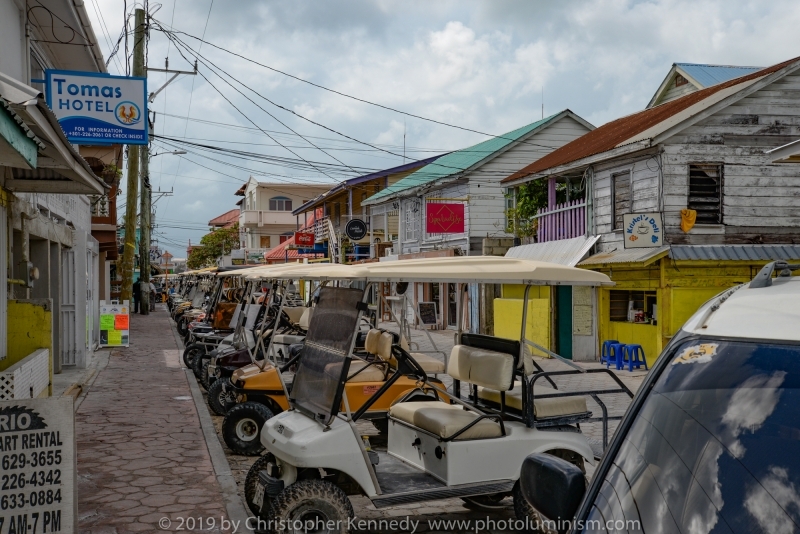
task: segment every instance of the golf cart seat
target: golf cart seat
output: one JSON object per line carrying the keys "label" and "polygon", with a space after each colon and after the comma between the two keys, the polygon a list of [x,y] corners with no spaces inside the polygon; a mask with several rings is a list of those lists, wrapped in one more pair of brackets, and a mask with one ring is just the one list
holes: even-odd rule
{"label": "golf cart seat", "polygon": [[366,336],[364,350],[371,355],[377,357],[376,361],[368,362],[364,360],[354,358],[351,362],[349,370],[348,383],[362,382],[384,381],[386,377],[387,365],[386,360],[391,357],[392,335],[377,329],[371,329]]}
{"label": "golf cart seat", "polygon": [[402,338],[400,342],[401,347],[408,352],[420,365],[420,366],[426,373],[434,375],[445,372],[445,366],[444,362],[433,357],[423,353],[413,352],[410,351],[408,343],[405,338]]}
{"label": "golf cart seat", "polygon": [[[312,308],[302,307],[290,307],[284,309],[292,322],[300,329],[307,331],[309,326],[313,310]],[[274,344],[285,345],[291,345],[301,343],[305,340],[306,335],[290,334],[276,334],[273,341]],[[302,310],[299,315],[298,310]]]}
{"label": "golf cart seat", "polygon": [[[390,408],[389,416],[431,433],[442,439],[448,439],[480,417],[477,413],[465,410],[459,405],[454,405],[436,401],[424,402],[405,402],[396,404]],[[482,419],[459,435],[454,439],[462,440],[502,437],[502,430],[498,422],[487,419]]]}
{"label": "golf cart seat", "polygon": [[[462,440],[500,437],[504,434],[503,427],[496,421],[464,408],[459,405],[452,405],[442,402],[412,402],[398,403],[392,406],[389,413],[390,417],[433,434],[443,440]],[[515,357],[509,354],[462,345],[455,345],[452,350],[447,370],[449,375],[454,379],[495,390],[509,390],[514,377]]]}
{"label": "golf cart seat", "polygon": [[[543,419],[586,414],[588,410],[586,398],[581,396],[572,396],[568,397],[534,399],[534,414],[537,419]],[[522,411],[522,392],[521,381],[516,381],[513,389],[505,392],[505,406]],[[501,405],[501,392],[478,386],[478,399]],[[536,391],[547,390],[546,393],[553,393],[557,391],[544,384],[537,384]]]}
{"label": "golf cart seat", "polygon": [[[389,332],[382,332],[376,329],[371,329],[367,335],[365,346],[366,352],[379,356],[383,360],[387,362],[392,368],[397,369],[397,361],[391,353],[391,345],[394,338]],[[411,353],[411,356],[419,363],[422,370],[429,374],[435,374],[442,373],[446,370],[444,363],[428,355],[419,353]],[[403,349],[408,351],[408,347],[406,341],[402,339],[400,344]],[[370,350],[379,348],[375,343],[380,343],[380,350]],[[369,344],[372,338],[372,345]],[[380,338],[376,337],[380,335]]]}

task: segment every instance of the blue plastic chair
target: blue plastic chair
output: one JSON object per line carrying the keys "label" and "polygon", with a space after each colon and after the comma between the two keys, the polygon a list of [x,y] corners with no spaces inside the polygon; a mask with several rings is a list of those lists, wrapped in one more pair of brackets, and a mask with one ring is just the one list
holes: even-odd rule
{"label": "blue plastic chair", "polygon": [[638,344],[629,344],[624,347],[624,356],[627,361],[629,371],[632,372],[634,367],[639,368],[643,365],[646,370],[648,370],[645,353],[642,346]]}
{"label": "blue plastic chair", "polygon": [[609,345],[609,354],[608,359],[606,364],[608,368],[611,363],[615,364],[616,369],[619,370],[624,368],[625,357],[626,353],[626,344],[622,343],[617,343]]}
{"label": "blue plastic chair", "polygon": [[610,346],[614,344],[618,344],[620,342],[617,340],[607,340],[603,342],[601,349],[601,357],[600,362],[601,364],[605,363],[608,364],[608,360],[610,351]]}

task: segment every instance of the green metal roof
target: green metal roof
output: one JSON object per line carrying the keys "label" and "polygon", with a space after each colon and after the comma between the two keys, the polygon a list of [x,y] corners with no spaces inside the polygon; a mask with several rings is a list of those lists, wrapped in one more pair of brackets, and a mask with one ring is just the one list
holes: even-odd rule
{"label": "green metal roof", "polygon": [[557,116],[561,115],[563,111],[507,133],[487,140],[473,146],[452,152],[441,157],[434,162],[425,166],[363,201],[362,205],[376,203],[381,200],[405,191],[451,176],[457,175],[477,164],[487,162],[510,145],[522,138],[537,128],[544,125]]}

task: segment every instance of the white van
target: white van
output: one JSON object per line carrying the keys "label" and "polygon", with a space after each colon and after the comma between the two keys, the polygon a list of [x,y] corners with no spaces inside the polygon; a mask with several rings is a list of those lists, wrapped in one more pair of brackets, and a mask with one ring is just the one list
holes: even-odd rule
{"label": "white van", "polygon": [[579,532],[740,533],[787,533],[800,531],[800,277],[790,275],[800,266],[776,261],[764,267],[752,282],[725,291],[701,307],[670,342],[638,392],[587,489],[583,475],[575,466],[546,454],[531,455],[524,463],[521,479],[523,496],[540,514],[553,521],[548,530]]}

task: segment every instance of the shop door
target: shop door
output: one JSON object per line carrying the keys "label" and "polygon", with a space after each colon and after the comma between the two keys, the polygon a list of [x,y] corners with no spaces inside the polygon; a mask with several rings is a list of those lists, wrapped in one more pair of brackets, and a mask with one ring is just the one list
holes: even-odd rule
{"label": "shop door", "polygon": [[76,364],[78,338],[76,330],[76,284],[75,261],[75,252],[71,249],[65,249],[62,254],[62,267],[61,271],[62,281],[62,288],[60,317],[61,355],[62,365],[68,366]]}
{"label": "shop door", "polygon": [[572,321],[573,317],[572,312],[572,286],[557,286],[556,289],[556,352],[565,358],[572,359],[572,336],[573,326]]}
{"label": "shop door", "polygon": [[457,284],[453,283],[447,283],[447,326],[450,328],[457,328],[458,295],[457,288]]}

